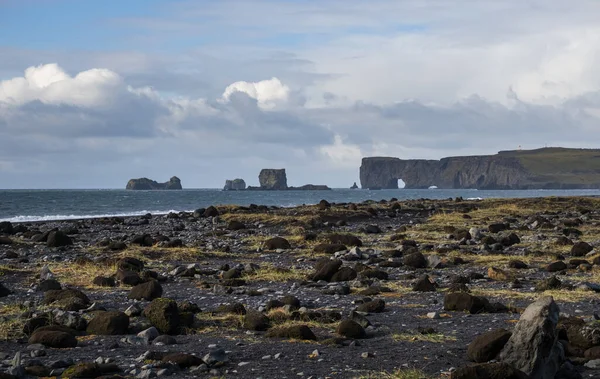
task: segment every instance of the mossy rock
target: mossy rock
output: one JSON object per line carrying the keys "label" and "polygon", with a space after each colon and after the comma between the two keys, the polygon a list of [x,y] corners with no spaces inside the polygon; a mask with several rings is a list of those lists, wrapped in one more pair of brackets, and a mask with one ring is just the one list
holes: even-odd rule
{"label": "mossy rock", "polygon": [[152,325],[158,329],[161,333],[168,334],[175,334],[179,331],[180,317],[177,303],[173,300],[166,298],[158,298],[153,300],[144,310],[144,315],[148,318]]}

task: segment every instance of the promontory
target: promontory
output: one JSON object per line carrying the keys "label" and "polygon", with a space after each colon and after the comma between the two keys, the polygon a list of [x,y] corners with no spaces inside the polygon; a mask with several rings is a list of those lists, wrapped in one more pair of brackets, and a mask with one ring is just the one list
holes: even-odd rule
{"label": "promontory", "polygon": [[367,189],[399,189],[398,180],[405,182],[405,188],[420,189],[435,186],[442,189],[600,189],[600,149],[541,148],[534,150],[521,150],[501,151],[496,155],[448,157],[436,160],[410,159],[406,160],[389,157],[363,157],[360,173],[361,187]]}
{"label": "promontory", "polygon": [[168,182],[163,183],[159,183],[153,180],[147,178],[131,179],[127,182],[126,189],[129,190],[182,190],[181,180],[176,176],[172,176]]}

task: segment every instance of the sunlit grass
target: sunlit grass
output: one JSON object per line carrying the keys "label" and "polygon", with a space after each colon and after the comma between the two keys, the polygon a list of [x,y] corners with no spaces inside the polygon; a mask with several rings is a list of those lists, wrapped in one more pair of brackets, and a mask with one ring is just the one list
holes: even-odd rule
{"label": "sunlit grass", "polygon": [[356,379],[433,379],[433,377],[429,376],[422,371],[417,369],[399,369],[392,372],[382,371],[384,372],[375,372],[359,376],[360,377],[353,377]]}
{"label": "sunlit grass", "polygon": [[417,332],[412,333],[397,333],[392,335],[392,339],[397,342],[403,341],[406,342],[421,342],[440,343],[452,341],[456,341],[456,337],[452,336],[448,336],[441,333],[424,334]]}

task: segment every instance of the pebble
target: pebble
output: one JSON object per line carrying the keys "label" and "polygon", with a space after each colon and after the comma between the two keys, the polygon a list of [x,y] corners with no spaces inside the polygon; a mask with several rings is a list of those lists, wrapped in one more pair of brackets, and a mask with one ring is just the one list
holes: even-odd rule
{"label": "pebble", "polygon": [[429,312],[428,314],[427,312],[427,317],[431,319],[440,319],[440,314],[437,312]]}

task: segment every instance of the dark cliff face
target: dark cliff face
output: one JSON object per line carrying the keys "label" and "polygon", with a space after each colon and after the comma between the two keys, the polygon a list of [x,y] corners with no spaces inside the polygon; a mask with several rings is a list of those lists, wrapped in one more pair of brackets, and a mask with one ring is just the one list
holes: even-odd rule
{"label": "dark cliff face", "polygon": [[159,183],[153,180],[146,178],[133,179],[129,180],[126,186],[126,190],[181,190],[182,188],[181,182],[179,178],[173,175],[168,182],[163,183]]}
{"label": "dark cliff face", "polygon": [[226,180],[226,183],[223,189],[227,191],[231,190],[235,191],[240,190],[244,190],[246,189],[246,185],[245,180],[237,178],[239,179],[230,180]]}
{"label": "dark cliff face", "polygon": [[270,190],[284,190],[288,188],[287,184],[287,180],[286,173],[285,169],[262,169],[259,175],[259,181],[261,189]]}
{"label": "dark cliff face", "polygon": [[444,158],[440,160],[403,160],[396,158],[381,157],[363,158],[360,170],[361,188],[374,188],[393,189],[398,188],[398,179],[405,181],[405,188],[428,188],[432,186],[451,189],[469,188],[484,189],[546,189],[561,188],[566,189],[589,188],[600,188],[600,150],[549,148],[529,151],[510,151],[488,156],[469,156]]}

